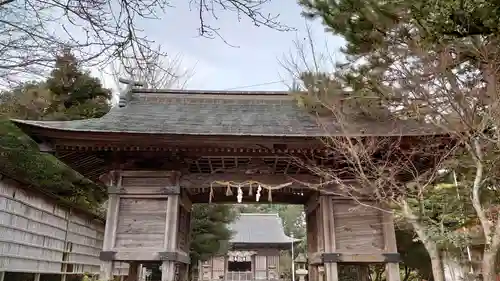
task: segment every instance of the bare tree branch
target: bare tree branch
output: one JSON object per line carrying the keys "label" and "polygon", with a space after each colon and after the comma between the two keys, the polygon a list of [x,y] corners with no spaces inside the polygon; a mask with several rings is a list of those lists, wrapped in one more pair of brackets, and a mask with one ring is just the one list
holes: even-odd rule
{"label": "bare tree branch", "polygon": [[[146,57],[153,54],[164,57],[168,55],[152,41],[139,26],[140,20],[159,20],[166,9],[173,9],[168,0],[19,0],[13,1],[5,0],[0,2],[0,81],[2,86],[43,75],[53,65],[55,54],[66,48],[70,49],[85,66],[104,68],[114,61],[121,61],[124,68],[131,64],[124,61],[137,60],[133,67],[144,68]],[[214,25],[206,21],[211,18],[217,20],[216,11],[226,10],[248,18],[258,26],[263,26],[281,31],[290,30],[287,26],[280,24],[276,16],[267,15],[261,10],[272,0],[196,0],[199,6],[200,35],[211,38],[221,37]]]}

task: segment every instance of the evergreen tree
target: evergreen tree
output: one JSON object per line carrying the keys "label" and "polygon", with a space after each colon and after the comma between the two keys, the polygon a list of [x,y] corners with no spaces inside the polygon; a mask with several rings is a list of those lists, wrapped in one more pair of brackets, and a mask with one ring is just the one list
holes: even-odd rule
{"label": "evergreen tree", "polygon": [[[452,135],[461,146],[449,152],[454,161],[439,161],[447,169],[460,173],[450,188],[437,184],[428,186],[418,183],[410,189],[402,188],[397,200],[393,200],[394,206],[414,229],[431,257],[433,277],[435,281],[446,280],[443,268],[444,258],[452,249],[463,250],[465,240],[457,234],[457,230],[468,225],[472,216],[481,226],[485,242],[481,265],[482,275],[478,280],[495,280],[495,265],[497,252],[500,248],[500,219],[490,213],[498,202],[496,193],[499,180],[498,158],[499,96],[500,67],[498,45],[500,41],[500,1],[451,0],[439,1],[381,1],[361,0],[317,1],[301,0],[306,16],[321,19],[329,31],[344,38],[347,44],[341,51],[346,55],[347,62],[339,66],[326,83],[318,78],[308,85],[316,89],[315,83],[321,83],[328,89],[314,92],[364,98],[368,96],[385,110],[384,120],[390,118],[436,125],[436,130]],[[420,178],[415,182],[427,182],[438,181],[449,183],[448,179],[436,179],[437,171],[427,179]],[[369,146],[360,146],[358,151],[366,151]],[[424,144],[418,147],[422,152]],[[427,167],[432,170],[440,167]]]}
{"label": "evergreen tree", "polygon": [[46,89],[52,93],[54,101],[51,105],[51,113],[64,111],[64,115],[59,115],[55,118],[75,119],[100,117],[109,111],[109,101],[111,98],[111,91],[103,87],[99,79],[92,77],[88,71],[85,71],[80,68],[77,60],[70,50],[65,50],[56,57],[55,66],[45,84]]}
{"label": "evergreen tree", "polygon": [[237,214],[230,205],[218,204],[195,204],[192,211],[191,234],[192,238],[191,249],[191,257],[194,262],[206,260],[207,259],[214,255],[227,253],[228,248],[228,243],[233,233],[228,228],[229,224],[236,218]]}

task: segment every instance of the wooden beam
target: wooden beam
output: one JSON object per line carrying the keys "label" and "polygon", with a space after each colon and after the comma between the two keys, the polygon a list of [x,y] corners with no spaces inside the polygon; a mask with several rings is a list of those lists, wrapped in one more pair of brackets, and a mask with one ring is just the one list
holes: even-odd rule
{"label": "wooden beam", "polygon": [[312,194],[308,200],[305,206],[305,210],[306,214],[308,214],[314,211],[319,205],[319,194],[316,192]]}
{"label": "wooden beam", "polygon": [[318,177],[306,174],[289,175],[281,174],[256,174],[234,173],[206,174],[195,173],[180,176],[180,186],[184,188],[195,188],[215,186],[222,186],[215,183],[216,181],[225,182],[231,182],[240,183],[252,181],[275,186],[287,183],[291,183],[298,187],[307,188],[307,184],[317,184],[320,182]]}
{"label": "wooden beam", "polygon": [[299,146],[305,148],[309,148],[313,146],[324,147],[324,144],[316,137],[289,137],[267,136],[222,136],[214,135],[208,136],[186,135],[150,135],[146,144],[144,141],[144,134],[125,133],[87,132],[71,132],[36,128],[32,127],[31,134],[56,140],[56,144],[61,145],[97,147],[100,145],[111,146],[142,146],[146,145],[170,147],[179,145],[181,143],[185,146],[200,147],[200,144],[217,146],[220,145],[232,145],[236,144],[256,146],[259,145],[285,144],[289,147],[294,147]]}
{"label": "wooden beam", "polygon": [[[263,192],[261,197],[258,202],[256,200],[255,194],[252,196],[250,196],[245,192],[242,199],[242,203],[278,203],[295,204],[305,204],[309,198],[309,194],[306,192],[303,196],[291,193],[272,193],[272,201],[268,201],[267,192]],[[206,192],[189,196],[192,203],[235,203],[237,202],[236,195],[231,196],[227,196],[224,194],[218,193],[214,194],[210,201],[210,192]]]}
{"label": "wooden beam", "polygon": [[154,178],[160,177],[171,178],[172,180],[172,185],[178,185],[177,181],[179,176],[179,172],[177,171],[165,171],[157,170],[159,171],[151,170],[124,170],[120,172],[123,177],[134,177],[149,178],[153,177]]}
{"label": "wooden beam", "polygon": [[188,196],[185,191],[183,192],[181,192],[180,201],[180,205],[190,214],[192,207],[192,202]]}
{"label": "wooden beam", "polygon": [[40,152],[53,153],[56,151],[50,143],[42,142],[43,143],[38,143],[39,150]]}
{"label": "wooden beam", "polygon": [[[117,261],[175,261],[185,263],[189,263],[189,256],[186,252],[179,250],[174,251],[170,252],[163,252],[155,250],[140,249],[136,250],[128,249],[115,249],[112,251],[103,253],[110,253],[105,258],[106,259]],[[103,252],[101,252],[101,258],[104,258],[102,255]]]}
{"label": "wooden beam", "polygon": [[387,263],[389,262],[396,263],[400,261],[400,257],[398,253],[344,253],[341,252],[337,253],[322,253],[321,258],[322,262],[326,264],[331,263],[340,263],[338,262],[347,263]]}

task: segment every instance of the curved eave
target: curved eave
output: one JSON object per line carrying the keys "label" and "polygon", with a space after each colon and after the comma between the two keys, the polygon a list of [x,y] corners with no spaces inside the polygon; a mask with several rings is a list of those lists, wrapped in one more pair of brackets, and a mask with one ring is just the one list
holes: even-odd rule
{"label": "curved eave", "polygon": [[[282,240],[278,241],[271,241],[255,242],[235,241],[230,241],[230,244],[234,245],[238,245],[243,244],[243,245],[260,244],[269,244],[290,245],[293,241],[293,244],[297,244],[301,242],[302,240],[303,239],[290,238],[292,237],[285,236]],[[287,240],[288,238],[288,242]]]}
{"label": "curved eave", "polygon": [[[155,131],[135,131],[131,130],[127,131],[123,130],[112,130],[78,129],[65,127],[61,125],[65,122],[81,121],[80,120],[66,121],[38,121],[14,119],[9,119],[17,125],[26,126],[42,131],[64,133],[70,134],[75,133],[105,134],[136,135],[145,136],[143,135],[174,136],[183,136],[181,135],[208,137],[212,136],[233,137],[275,137],[298,138],[315,138],[328,136],[328,133],[312,134],[296,133],[292,132],[284,134],[269,134],[261,133],[263,134],[253,133],[249,134],[245,133],[228,133],[224,134],[218,133],[205,133],[201,134],[195,133],[184,134],[170,133],[166,133]],[[398,133],[393,135],[399,135]]]}
{"label": "curved eave", "polygon": [[200,133],[185,133],[181,134],[173,133],[167,133],[156,131],[145,131],[123,130],[109,129],[105,130],[72,128],[64,125],[72,122],[91,121],[97,121],[98,119],[75,120],[69,121],[39,121],[15,119],[9,119],[17,125],[26,126],[40,130],[47,130],[48,132],[71,133],[85,133],[108,134],[146,135],[178,135],[201,136],[209,137],[207,136],[242,137],[275,137],[298,138],[314,138],[332,136],[350,136],[354,137],[373,136],[385,136],[389,137],[394,136],[406,136],[410,137],[415,136],[437,136],[448,135],[442,132],[437,132],[428,128],[423,128],[419,131],[414,131],[404,132],[401,130],[395,129],[391,131],[377,134],[373,133],[358,132],[340,133],[330,133],[326,130],[316,133],[308,134],[297,132],[289,132],[282,134],[250,133],[213,133],[207,132],[202,134]]}
{"label": "curved eave", "polygon": [[39,124],[34,121],[11,119],[12,122],[29,135],[52,138],[69,138],[81,140],[90,139],[106,139],[113,136],[118,137],[121,139],[125,136],[133,138],[142,138],[146,136],[166,138],[170,137],[176,139],[186,137],[193,138],[218,138],[222,137],[227,138],[236,138],[240,139],[243,137],[251,139],[281,139],[311,140],[315,140],[319,137],[324,137],[328,134],[320,135],[288,134],[282,135],[258,134],[179,134],[173,133],[151,132],[125,131],[106,130],[108,131],[98,130],[68,129],[44,124]]}
{"label": "curved eave", "polygon": [[[251,243],[241,242],[233,243],[235,242],[230,242],[230,247],[234,249],[246,249],[267,248],[274,248],[286,250],[291,248],[292,242],[267,242]],[[300,240],[293,242],[294,246],[298,244]]]}
{"label": "curved eave", "polygon": [[[324,147],[318,137],[293,136],[237,135],[202,135],[172,134],[129,132],[112,132],[92,131],[70,130],[57,129],[39,126],[22,122],[13,122],[25,133],[38,142],[45,142],[71,150],[75,149],[108,150],[135,150],[136,147],[145,148],[154,147],[156,148],[177,146],[232,145],[236,143],[245,146],[266,145],[270,143],[283,144],[289,145],[298,148],[316,148]],[[143,139],[147,138],[146,143]]]}

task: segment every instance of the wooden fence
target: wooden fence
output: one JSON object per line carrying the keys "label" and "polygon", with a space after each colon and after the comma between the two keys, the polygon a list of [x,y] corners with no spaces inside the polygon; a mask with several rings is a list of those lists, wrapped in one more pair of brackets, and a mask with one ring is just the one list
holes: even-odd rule
{"label": "wooden fence", "polygon": [[[53,197],[32,189],[28,188],[13,180],[0,176],[0,281],[67,281],[80,280],[83,274],[98,274],[100,269],[99,253],[102,249],[105,222],[88,213],[63,205]],[[114,275],[121,276],[128,274],[128,264],[116,264]]]}

